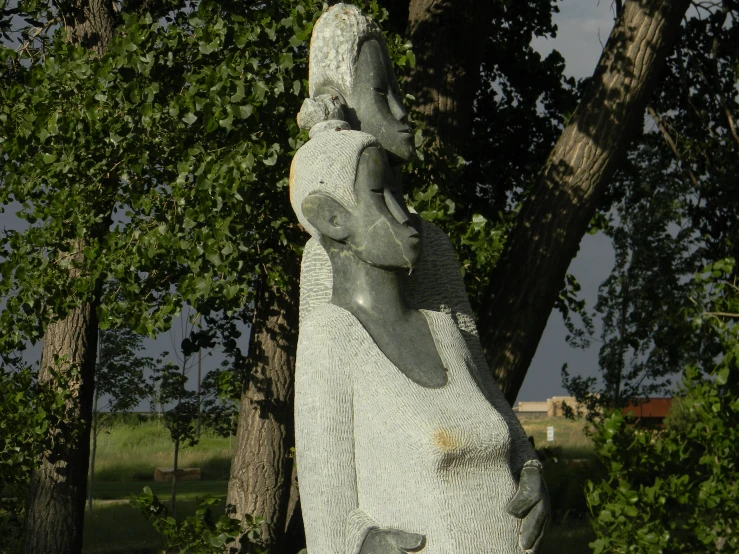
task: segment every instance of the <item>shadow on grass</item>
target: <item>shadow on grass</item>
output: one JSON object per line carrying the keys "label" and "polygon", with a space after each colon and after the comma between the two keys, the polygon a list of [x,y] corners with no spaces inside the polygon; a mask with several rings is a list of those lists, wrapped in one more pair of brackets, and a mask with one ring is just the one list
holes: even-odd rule
{"label": "shadow on grass", "polygon": [[[131,482],[152,481],[155,468],[150,462],[136,462],[126,461],[125,463],[115,464],[107,464],[95,472],[95,482]],[[227,455],[221,456],[211,456],[197,460],[187,460],[187,463],[179,467],[200,467],[202,480],[225,480],[229,479],[231,458]],[[169,467],[163,465],[159,467]]]}
{"label": "shadow on grass", "polygon": [[592,550],[589,546],[590,542],[594,541],[596,537],[586,521],[574,523],[565,522],[558,526],[550,526],[547,530],[542,547],[541,554],[592,554]]}
{"label": "shadow on grass", "polygon": [[[86,513],[85,517],[84,536],[82,554],[153,554],[161,552],[162,538],[153,528],[151,523],[145,519],[137,509],[129,505],[127,500],[95,501],[93,514]],[[211,491],[198,491],[198,493],[184,491],[181,497],[178,492],[177,510],[179,519],[195,513],[194,497]],[[216,519],[224,514],[225,499],[218,505],[213,507],[213,515]],[[155,490],[155,492],[169,508],[166,493]],[[225,483],[222,487],[225,495]],[[139,490],[131,492],[142,492]]]}
{"label": "shadow on grass", "polygon": [[[168,499],[171,494],[171,483],[139,482],[102,482],[95,484],[93,493],[95,500],[118,500],[127,502],[131,494],[140,494],[145,486],[149,486],[156,495],[163,501]],[[218,497],[226,497],[228,480],[218,481],[180,481],[177,485],[177,498],[185,500],[194,501],[195,497],[208,494]]]}

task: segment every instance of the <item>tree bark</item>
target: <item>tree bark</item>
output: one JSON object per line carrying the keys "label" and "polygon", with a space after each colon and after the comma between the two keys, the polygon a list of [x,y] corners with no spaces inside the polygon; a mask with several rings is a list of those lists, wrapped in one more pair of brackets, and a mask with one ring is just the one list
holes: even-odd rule
{"label": "tree bark", "polygon": [[[59,554],[73,554],[81,552],[86,488],[90,447],[90,426],[94,385],[95,356],[97,349],[97,328],[96,303],[86,303],[71,311],[64,319],[49,325],[44,340],[39,378],[39,386],[64,387],[72,392],[72,397],[67,403],[64,417],[60,424],[49,429],[53,442],[51,449],[44,452],[40,467],[32,473],[27,503],[24,548],[26,554],[50,553]],[[60,383],[54,373],[58,373],[66,382]]]}
{"label": "tree bark", "polygon": [[405,83],[406,92],[414,96],[413,108],[423,114],[427,130],[432,131],[443,143],[460,151],[469,135],[473,115],[475,95],[480,85],[480,71],[492,22],[494,0],[409,0],[407,36],[412,43],[417,62]]}
{"label": "tree bark", "polygon": [[95,463],[97,448],[97,439],[99,428],[99,418],[98,405],[99,395],[96,389],[93,394],[94,396],[91,427],[91,450],[89,466],[89,477],[87,494],[88,498],[88,511],[91,516],[93,513],[93,494],[95,467]]}
{"label": "tree bark", "polygon": [[[100,301],[100,289],[96,285],[90,301],[84,302],[61,319],[50,323],[44,336],[39,381],[40,385],[55,388],[66,387],[74,393],[67,403],[65,418],[57,427],[50,427],[49,432],[54,441],[51,449],[43,453],[39,468],[34,471],[31,477],[26,507],[26,519],[24,531],[24,552],[31,554],[39,553],[70,554],[81,552],[88,471],[90,459],[90,432],[98,335],[97,309]],[[69,41],[92,49],[97,56],[101,56],[112,38],[116,23],[111,0],[73,0],[59,4],[60,13],[69,33]],[[83,241],[77,240],[71,242],[71,258],[82,260]],[[105,225],[91,231],[91,236],[96,237],[106,230]],[[70,270],[69,279],[78,277],[80,269]]]}
{"label": "tree bark", "polygon": [[299,264],[292,253],[287,269],[289,288],[264,287],[258,296],[256,312],[250,344],[250,355],[252,362],[251,378],[242,397],[236,437],[236,448],[232,463],[227,502],[236,506],[235,513],[241,516],[249,514],[263,518],[261,543],[272,552],[285,552],[284,545],[290,499],[293,459],[290,452],[294,444],[293,402],[295,357],[298,327],[298,286]]}
{"label": "tree bark", "polygon": [[68,27],[70,41],[76,44],[93,50],[98,57],[104,54],[108,44],[112,38],[117,22],[112,0],[73,0],[65,2],[60,2],[60,9],[63,16],[63,20],[71,23]]}
{"label": "tree bark", "polygon": [[596,69],[592,82],[581,103],[549,156],[536,189],[525,205],[508,240],[504,254],[494,271],[480,314],[479,330],[486,357],[508,401],[514,402],[564,280],[565,274],[612,175],[631,140],[640,130],[646,105],[670,48],[678,34],[682,18],[690,4],[689,0],[630,0],[625,2]]}

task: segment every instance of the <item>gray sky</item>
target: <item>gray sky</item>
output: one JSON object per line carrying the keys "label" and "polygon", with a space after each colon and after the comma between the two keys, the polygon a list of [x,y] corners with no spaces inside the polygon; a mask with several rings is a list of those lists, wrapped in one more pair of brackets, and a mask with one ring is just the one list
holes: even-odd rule
{"label": "gray sky", "polygon": [[[591,76],[613,25],[613,17],[610,0],[565,0],[559,4],[561,12],[553,17],[558,27],[557,38],[551,40],[537,39],[532,44],[544,56],[556,48],[566,59],[566,73],[577,78]],[[544,400],[548,397],[567,394],[561,384],[561,366],[567,362],[571,374],[597,375],[598,353],[599,343],[594,342],[588,350],[571,349],[565,341],[566,331],[561,315],[557,311],[553,311],[518,397],[518,401],[529,401]],[[614,253],[609,239],[602,234],[585,236],[581,243],[579,252],[568,271],[575,276],[582,287],[582,296],[592,309],[597,297],[598,286],[609,274],[614,264]]]}
{"label": "gray sky", "polygon": [[[533,44],[538,51],[545,55],[555,48],[564,56],[567,63],[566,74],[579,78],[591,76],[613,23],[613,18],[610,1],[604,0],[564,0],[560,5],[561,12],[555,15],[555,22],[558,27],[558,37],[552,40],[536,39]],[[561,366],[567,362],[572,373],[593,375],[597,373],[597,360],[598,342],[586,350],[571,349],[565,342],[566,331],[559,313],[553,311],[518,398],[524,401],[543,400],[551,396],[567,394],[561,386]],[[595,301],[599,284],[608,276],[613,265],[614,258],[609,239],[601,235],[586,235],[581,244],[580,250],[569,270],[582,285],[582,294],[591,309]],[[147,355],[156,356],[164,350],[173,352],[173,344],[178,344],[183,335],[178,328],[173,334],[164,334],[154,341],[147,341]],[[217,367],[222,358],[216,352],[213,356],[203,357],[203,372]],[[12,208],[0,215],[0,226],[14,227]],[[28,359],[39,357],[40,349],[33,349]],[[246,349],[247,339],[246,333],[242,339],[242,349]],[[197,371],[194,367],[189,375],[195,376]]]}

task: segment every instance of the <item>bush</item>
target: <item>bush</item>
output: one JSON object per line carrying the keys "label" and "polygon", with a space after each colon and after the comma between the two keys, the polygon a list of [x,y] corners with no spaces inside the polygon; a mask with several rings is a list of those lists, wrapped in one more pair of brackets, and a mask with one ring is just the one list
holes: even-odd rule
{"label": "bush", "polygon": [[[149,487],[145,487],[139,496],[131,495],[131,506],[138,507],[145,518],[151,520],[155,530],[162,535],[164,551],[175,549],[193,554],[222,554],[226,552],[236,552],[235,542],[242,532],[242,521],[223,515],[217,520],[213,519],[211,507],[218,504],[221,500],[208,495],[196,499],[196,513],[179,521],[168,515],[167,507],[162,503]],[[261,518],[253,518],[248,515],[243,518],[244,531],[242,542],[252,544],[244,545],[251,554],[266,554],[266,552],[253,544],[259,537]]]}
{"label": "bush", "polygon": [[663,430],[641,430],[629,425],[620,412],[611,413],[595,424],[594,440],[597,453],[609,475],[598,483],[588,482],[587,495],[592,525],[598,538],[592,543],[594,553],[673,554],[682,553],[739,552],[739,371],[739,326],[734,322],[739,316],[739,288],[730,280],[734,269],[733,259],[718,261],[695,279],[699,285],[704,285],[706,303],[694,317],[693,324],[711,333],[721,346],[722,354],[714,370],[704,371],[697,366],[689,366],[685,371],[681,391]]}
{"label": "bush", "polygon": [[[25,515],[25,497],[31,473],[38,465],[39,456],[44,449],[50,447],[53,437],[47,432],[67,417],[65,407],[71,391],[62,389],[58,390],[38,384],[36,373],[28,368],[13,371],[0,366],[0,535],[2,542],[0,554],[20,551],[22,547],[22,538]],[[55,372],[55,376],[61,383],[66,382]],[[68,378],[73,378],[74,374],[70,373]]]}

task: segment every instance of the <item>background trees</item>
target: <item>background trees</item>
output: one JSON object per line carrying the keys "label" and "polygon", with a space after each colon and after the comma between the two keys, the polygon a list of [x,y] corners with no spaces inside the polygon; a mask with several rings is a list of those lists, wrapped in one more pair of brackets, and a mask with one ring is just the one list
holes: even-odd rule
{"label": "background trees", "polygon": [[[219,341],[239,372],[234,382],[243,388],[238,439],[229,496],[239,512],[263,515],[263,544],[284,552],[286,529],[300,528],[292,463],[291,395],[297,313],[297,267],[302,236],[289,211],[286,186],[290,156],[303,140],[293,120],[305,92],[307,39],[322,6],[310,0],[281,0],[269,3],[87,0],[53,4],[31,1],[1,5],[0,30],[15,46],[2,50],[0,72],[0,201],[27,221],[23,231],[7,231],[0,245],[0,293],[6,301],[0,319],[0,349],[8,358],[30,341],[45,340],[43,379],[59,389],[57,374],[73,377],[75,421],[90,422],[96,327],[124,324],[149,335],[166,330],[185,301],[205,317],[208,331],[190,337],[197,348]],[[641,131],[644,111],[689,2],[630,0],[624,3],[598,69],[586,88],[562,79],[562,59],[555,53],[543,60],[528,47],[532,36],[552,32],[552,1],[500,2],[403,2],[357,2],[382,21],[386,6],[389,42],[408,91],[415,95],[422,159],[408,168],[409,198],[424,215],[448,229],[459,252],[475,305],[481,308],[480,330],[489,361],[510,401],[514,399],[552,307],[572,297],[564,287],[566,269],[599,204],[616,199],[622,187],[605,188],[628,145]],[[734,32],[712,15],[687,31],[694,41],[668,59],[675,83],[690,83],[676,112],[654,99],[652,107],[681,154],[680,172],[689,165],[698,183],[706,183],[694,208],[703,230],[721,244],[722,217],[730,173],[721,182],[700,177],[697,168],[705,165],[692,143],[673,140],[680,125],[707,132],[706,156],[734,139],[728,122],[718,131],[685,114],[697,112],[699,121],[732,120],[732,78],[725,78]],[[47,467],[34,482],[39,490],[54,486],[60,504],[54,516],[40,507],[29,528],[29,549],[71,553],[79,544],[88,426],[61,422],[55,449],[46,453]],[[703,108],[703,92],[690,89],[701,72],[723,92]],[[237,319],[252,323],[249,357],[241,352]],[[714,11],[730,21],[735,6],[727,1]],[[71,461],[84,472],[69,477],[58,469]],[[715,52],[715,70],[697,62],[708,52]],[[708,28],[720,30],[719,46],[704,38]],[[103,292],[102,283],[114,279],[119,283],[110,294]],[[405,40],[413,42],[416,61],[406,54]]]}
{"label": "background trees", "polygon": [[[11,206],[29,225],[22,231],[7,231],[2,242],[2,351],[8,355],[44,337],[42,380],[61,372],[79,380],[69,408],[77,411],[58,431],[57,451],[45,453],[46,467],[34,477],[37,502],[29,506],[28,551],[74,552],[81,546],[81,513],[87,468],[95,347],[98,325],[124,324],[149,335],[166,329],[185,300],[206,317],[248,317],[258,278],[269,287],[283,280],[281,257],[297,230],[287,222],[286,170],[297,132],[293,116],[302,98],[303,81],[292,74],[296,65],[288,39],[299,33],[298,46],[306,41],[305,25],[317,12],[288,2],[259,6],[217,3],[123,4],[118,12],[112,2],[64,3],[59,10],[50,4],[28,2],[11,9],[3,5],[6,14],[24,16],[30,25],[12,37],[24,42],[16,49],[2,49],[0,113],[2,204]],[[234,356],[236,327],[223,324],[208,327],[229,334],[223,339]],[[109,295],[102,292],[102,283],[113,278],[119,283]],[[104,21],[121,27],[83,30]],[[112,18],[101,18],[87,9],[103,8]],[[31,26],[41,22],[43,33],[36,35]],[[42,496],[54,488],[53,499]]]}
{"label": "background trees", "polygon": [[696,303],[705,302],[705,289],[693,277],[707,265],[737,255],[737,234],[736,167],[739,151],[736,118],[739,113],[739,92],[737,88],[737,21],[739,6],[729,1],[698,5],[685,21],[683,33],[670,57],[645,115],[645,133],[639,137],[612,181],[602,208],[603,231],[613,239],[617,265],[602,286],[595,310],[604,320],[600,364],[604,377],[603,387],[577,379],[570,383],[575,393],[600,392],[601,402],[625,405],[630,398],[668,391],[676,376],[689,364],[707,367],[725,350],[712,333],[691,324]]}
{"label": "background trees", "polygon": [[[125,328],[109,328],[99,334],[99,354],[96,366],[95,385],[91,426],[91,446],[88,488],[88,512],[93,513],[93,489],[95,473],[95,462],[98,434],[109,424],[113,414],[132,411],[150,392],[145,372],[154,368],[154,360],[150,357],[141,355],[144,336]],[[104,399],[105,404],[100,404],[101,395]]]}
{"label": "background trees", "polygon": [[702,300],[692,307],[693,324],[720,344],[722,355],[716,360],[688,365],[678,391],[679,400],[667,421],[666,429],[655,432],[646,432],[627,424],[618,410],[597,424],[594,437],[598,453],[608,472],[607,477],[599,482],[588,484],[587,499],[593,517],[591,522],[598,538],[593,544],[595,553],[608,552],[673,553],[702,551],[711,552],[731,551],[737,547],[737,537],[733,530],[738,511],[734,499],[737,493],[736,432],[739,421],[739,385],[737,361],[737,332],[736,319],[739,314],[734,259],[723,259],[709,265],[695,277],[694,284]]}

